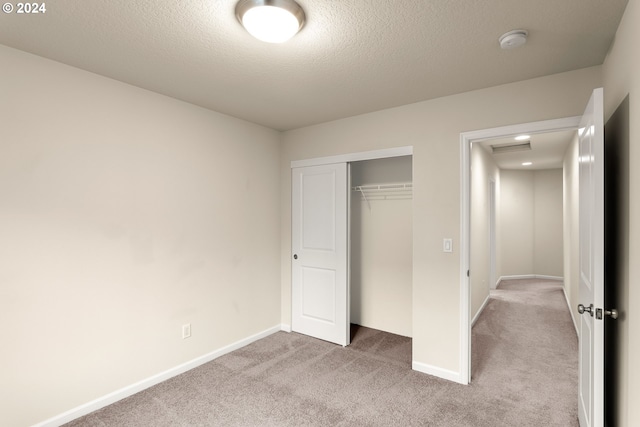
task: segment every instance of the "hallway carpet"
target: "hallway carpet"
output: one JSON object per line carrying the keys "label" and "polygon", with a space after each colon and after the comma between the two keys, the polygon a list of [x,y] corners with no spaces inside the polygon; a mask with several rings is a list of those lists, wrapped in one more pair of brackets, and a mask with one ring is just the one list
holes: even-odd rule
{"label": "hallway carpet", "polygon": [[277,333],[72,422],[68,426],[443,426],[451,427],[460,426],[577,426],[577,339],[559,282],[529,281],[510,281],[495,291],[473,330],[472,385],[464,386],[411,370],[411,339],[363,327],[352,326],[352,345],[345,348],[295,333]]}

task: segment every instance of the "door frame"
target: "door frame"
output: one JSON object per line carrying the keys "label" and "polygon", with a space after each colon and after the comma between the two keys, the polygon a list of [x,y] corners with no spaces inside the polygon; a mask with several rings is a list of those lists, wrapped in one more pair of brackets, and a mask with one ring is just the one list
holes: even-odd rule
{"label": "door frame", "polygon": [[[407,156],[413,156],[413,146],[402,146],[393,148],[383,149],[361,152],[351,153],[322,157],[291,161],[290,166],[291,169],[305,167],[341,163],[346,163],[348,167],[348,171],[347,182],[349,187],[351,186],[351,176],[349,163],[359,161],[371,160]],[[350,300],[351,286],[350,282],[351,270],[351,262],[350,258],[351,254],[351,214],[350,197],[348,197],[347,210],[347,227],[346,231],[347,235],[347,303],[346,307],[347,313],[346,319],[348,325],[350,322]],[[294,301],[292,297],[289,308],[291,319],[293,316],[293,307]],[[292,275],[290,286],[293,286],[293,277]],[[350,193],[350,188],[347,188],[348,194]]]}
{"label": "door frame", "polygon": [[372,160],[413,155],[413,146],[405,146],[400,147],[361,152],[351,153],[324,157],[312,158],[308,159],[291,161],[291,168],[315,166],[338,163],[348,163],[358,161]]}
{"label": "door frame", "polygon": [[460,245],[460,350],[460,382],[468,385],[471,381],[471,341],[470,286],[469,273],[471,257],[470,238],[470,232],[471,202],[470,198],[471,174],[471,167],[470,156],[472,143],[493,139],[515,136],[519,134],[532,134],[558,131],[575,130],[579,128],[581,116],[563,118],[518,124],[461,133],[460,137],[461,209],[460,216],[461,220],[460,229],[461,240]]}
{"label": "door frame", "polygon": [[497,214],[496,210],[497,206],[496,197],[496,181],[492,178],[490,178],[489,183],[489,228],[489,258],[490,262],[489,269],[489,289],[491,290],[496,288],[497,281],[496,278],[497,256],[496,257],[497,249],[497,235],[496,228]]}

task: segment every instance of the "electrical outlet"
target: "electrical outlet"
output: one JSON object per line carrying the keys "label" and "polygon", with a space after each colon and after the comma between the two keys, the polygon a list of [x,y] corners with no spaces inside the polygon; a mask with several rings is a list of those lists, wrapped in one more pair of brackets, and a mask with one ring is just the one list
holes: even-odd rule
{"label": "electrical outlet", "polygon": [[182,337],[183,339],[188,338],[191,336],[191,325],[190,323],[188,324],[184,324],[182,327]]}

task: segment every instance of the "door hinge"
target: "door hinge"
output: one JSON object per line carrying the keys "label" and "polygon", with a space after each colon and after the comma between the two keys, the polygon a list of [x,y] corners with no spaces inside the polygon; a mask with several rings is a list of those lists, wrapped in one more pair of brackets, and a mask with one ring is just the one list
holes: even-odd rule
{"label": "door hinge", "polygon": [[470,277],[470,270],[467,270],[467,277]]}

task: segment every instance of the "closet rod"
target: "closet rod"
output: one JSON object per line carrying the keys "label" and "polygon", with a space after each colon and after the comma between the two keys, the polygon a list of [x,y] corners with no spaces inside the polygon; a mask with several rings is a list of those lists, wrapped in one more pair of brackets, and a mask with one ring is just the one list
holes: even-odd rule
{"label": "closet rod", "polygon": [[412,199],[412,183],[395,183],[393,184],[381,184],[365,185],[352,187],[352,190],[361,193],[363,199],[367,204],[371,210],[370,200],[389,200]]}
{"label": "closet rod", "polygon": [[395,190],[400,191],[412,191],[412,183],[397,183],[395,184],[382,184],[368,185],[356,186],[351,189],[354,191],[365,191],[369,192],[378,191],[383,191],[387,192]]}

